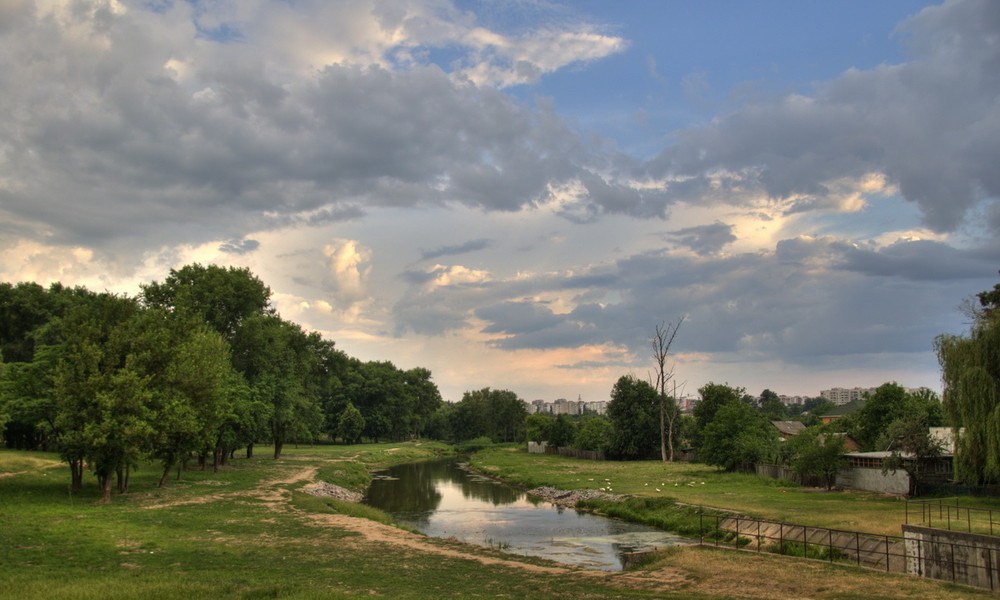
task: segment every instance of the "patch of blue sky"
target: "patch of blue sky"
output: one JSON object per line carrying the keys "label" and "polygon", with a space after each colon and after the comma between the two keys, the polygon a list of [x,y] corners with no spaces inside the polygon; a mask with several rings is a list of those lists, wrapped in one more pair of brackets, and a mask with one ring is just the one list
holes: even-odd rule
{"label": "patch of blue sky", "polygon": [[767,2],[722,1],[690,2],[655,0],[635,0],[624,3],[583,0],[572,5],[590,21],[607,23],[608,34],[622,36],[629,44],[623,52],[545,75],[535,84],[511,88],[507,91],[525,101],[538,96],[553,98],[557,111],[580,128],[617,140],[622,149],[644,157],[655,154],[661,136],[706,122],[713,117],[738,109],[740,105],[794,93],[813,95],[817,84],[834,78],[851,68],[870,69],[882,64],[895,64],[907,60],[905,38],[895,33],[898,23],[927,4],[908,1],[815,3],[772,0]]}

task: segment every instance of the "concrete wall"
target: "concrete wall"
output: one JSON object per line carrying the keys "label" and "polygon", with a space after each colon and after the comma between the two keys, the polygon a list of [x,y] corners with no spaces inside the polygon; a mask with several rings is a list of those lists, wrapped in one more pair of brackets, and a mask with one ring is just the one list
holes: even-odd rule
{"label": "concrete wall", "polygon": [[881,469],[852,467],[847,467],[840,470],[837,475],[836,485],[840,487],[861,490],[900,495],[908,495],[910,491],[910,475],[901,469],[894,473],[890,472],[883,474]]}
{"label": "concrete wall", "polygon": [[1000,565],[1000,537],[932,528],[915,525],[902,525],[907,551],[907,573],[994,590],[1000,589],[1000,575],[997,570]]}

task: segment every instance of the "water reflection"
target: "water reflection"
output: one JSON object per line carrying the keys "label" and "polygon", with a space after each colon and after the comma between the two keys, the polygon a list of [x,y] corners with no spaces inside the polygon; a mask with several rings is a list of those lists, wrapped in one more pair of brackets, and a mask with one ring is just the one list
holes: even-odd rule
{"label": "water reflection", "polygon": [[620,570],[624,553],[655,547],[688,543],[684,538],[647,527],[603,518],[548,504],[511,487],[464,470],[456,461],[446,460],[396,466],[380,473],[368,490],[365,502],[392,514],[395,518],[433,537],[452,537],[467,542],[522,554],[547,558],[568,564],[608,570]]}

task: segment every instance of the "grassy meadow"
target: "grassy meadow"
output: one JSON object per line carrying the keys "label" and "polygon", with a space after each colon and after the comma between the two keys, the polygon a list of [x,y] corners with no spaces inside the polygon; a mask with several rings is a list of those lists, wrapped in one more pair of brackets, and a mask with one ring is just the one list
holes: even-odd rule
{"label": "grassy meadow", "polygon": [[[550,455],[529,454],[514,448],[494,448],[474,455],[472,465],[480,471],[528,488],[546,485],[567,490],[606,488],[616,493],[663,501],[648,503],[654,507],[676,502],[693,505],[709,512],[716,508],[765,519],[830,528],[901,536],[901,525],[905,520],[905,500],[876,493],[805,488],[788,481],[771,480],[751,474],[723,472],[704,464],[678,462],[665,464],[658,461],[590,461]],[[966,497],[960,499],[961,505],[1000,509],[1000,500]]]}
{"label": "grassy meadow", "polygon": [[[367,485],[370,470],[448,453],[449,447],[435,444],[382,444],[354,446],[287,447],[284,459],[273,461],[262,447],[256,459],[238,459],[218,472],[193,470],[157,489],[158,469],[150,464],[133,473],[130,492],[101,505],[94,477],[88,475],[83,492],[69,494],[69,469],[52,454],[0,450],[0,599],[233,598],[653,598],[696,599],[749,598],[924,598],[989,597],[988,593],[936,582],[809,561],[698,548],[673,548],[638,570],[625,573],[592,572],[500,553],[447,540],[434,540],[382,524],[389,516],[370,508],[303,494],[300,488],[317,479],[358,490]],[[541,480],[550,471],[554,478],[543,482],[566,488],[575,477],[563,472],[591,467],[562,467],[545,459],[532,468],[529,462],[542,457],[491,451],[478,456],[479,463],[516,470],[507,460],[522,460],[520,469]],[[638,488],[651,465],[631,463],[601,475]],[[740,493],[751,484],[735,481],[733,489]],[[721,478],[710,483],[721,488]]]}

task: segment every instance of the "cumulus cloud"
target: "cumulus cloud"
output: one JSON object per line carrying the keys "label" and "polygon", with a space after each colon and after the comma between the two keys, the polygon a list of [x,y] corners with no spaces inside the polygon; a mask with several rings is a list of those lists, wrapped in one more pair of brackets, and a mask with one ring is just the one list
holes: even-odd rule
{"label": "cumulus cloud", "polygon": [[[817,85],[813,95],[793,94],[773,101],[750,103],[701,127],[678,132],[678,140],[647,165],[650,175],[682,177],[686,188],[707,187],[721,172],[738,182],[738,187],[757,191],[775,200],[788,201],[788,210],[858,209],[858,198],[842,207],[840,200],[851,196],[837,183],[881,173],[905,198],[919,206],[927,226],[936,231],[955,231],[974,207],[1000,199],[1000,176],[995,166],[1000,160],[1000,99],[1000,47],[994,42],[1000,26],[1000,4],[987,0],[962,0],[928,8],[901,25],[900,32],[906,35],[913,58],[904,64],[880,66],[869,70],[851,69],[832,81]],[[727,197],[731,203],[746,197],[738,194]],[[684,195],[686,190],[679,186],[674,192]]]}
{"label": "cumulus cloud", "polygon": [[[447,3],[247,3],[130,5],[94,2],[38,4],[34,12],[17,2],[4,9],[22,25],[5,29],[0,39],[0,108],[6,116],[0,126],[0,216],[24,235],[107,248],[121,241],[142,249],[180,241],[243,237],[247,232],[299,222],[311,224],[357,219],[374,207],[458,203],[490,210],[516,211],[545,202],[551,185],[586,177],[595,194],[588,202],[598,211],[628,212],[640,194],[612,200],[610,192],[619,186],[612,173],[597,174],[601,163],[549,107],[527,108],[497,90],[491,78],[468,75],[474,64],[493,71],[548,73],[574,62],[599,58],[620,49],[621,41],[575,24],[547,23],[544,29],[509,35],[489,31]],[[455,45],[464,53],[450,72],[423,57],[425,49]]]}
{"label": "cumulus cloud", "polygon": [[[677,352],[706,354],[723,363],[728,355],[745,360],[757,357],[803,365],[866,354],[928,354],[935,336],[953,327],[961,289],[987,289],[997,255],[961,250],[933,241],[904,241],[886,246],[853,243],[844,239],[802,237],[780,241],[771,251],[728,255],[675,253],[668,250],[644,252],[601,265],[579,266],[566,271],[492,280],[488,286],[464,289],[433,287],[412,288],[393,314],[402,330],[429,334],[469,329],[491,335],[491,345],[505,350],[568,349],[611,343],[642,355],[657,315],[666,320],[686,316],[685,333],[678,341]],[[563,298],[560,310],[554,310],[551,297]]]}

